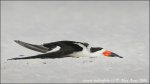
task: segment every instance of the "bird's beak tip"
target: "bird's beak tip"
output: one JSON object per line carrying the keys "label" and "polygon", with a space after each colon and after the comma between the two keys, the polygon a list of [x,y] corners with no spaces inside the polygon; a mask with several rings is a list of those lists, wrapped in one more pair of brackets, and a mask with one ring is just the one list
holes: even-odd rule
{"label": "bird's beak tip", "polygon": [[125,57],[120,56],[116,56],[116,57],[123,58]]}

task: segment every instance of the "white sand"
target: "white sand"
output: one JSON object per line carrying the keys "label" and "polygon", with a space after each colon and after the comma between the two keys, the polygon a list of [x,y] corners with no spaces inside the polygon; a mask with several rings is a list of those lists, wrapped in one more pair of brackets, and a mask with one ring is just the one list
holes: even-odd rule
{"label": "white sand", "polygon": [[[1,82],[4,83],[75,83],[92,82],[97,83],[108,82],[137,83],[148,83],[149,75],[149,24],[149,6],[148,1],[111,1],[97,1],[86,1],[88,2],[80,1],[69,1],[71,2],[64,1],[60,2],[60,1],[53,2],[55,1],[34,1],[30,2],[26,1],[9,1],[2,1],[1,4],[1,54]],[[15,57],[19,57],[19,55],[23,55],[27,56],[39,54],[38,52],[32,51],[22,47],[12,41],[14,40],[21,40],[26,42],[38,44],[56,41],[61,40],[67,40],[84,41],[95,46],[99,46],[113,51],[124,57],[123,59],[117,58],[100,57],[98,58],[72,58],[50,59],[41,59],[19,60],[8,61],[6,60]]]}

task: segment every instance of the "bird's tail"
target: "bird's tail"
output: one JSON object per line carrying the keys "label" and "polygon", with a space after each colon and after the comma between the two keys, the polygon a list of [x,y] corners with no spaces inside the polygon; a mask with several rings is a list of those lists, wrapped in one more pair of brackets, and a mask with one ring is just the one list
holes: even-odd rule
{"label": "bird's tail", "polygon": [[48,50],[49,49],[41,45],[36,45],[23,42],[18,40],[13,40],[20,45],[29,49],[43,53],[46,53]]}

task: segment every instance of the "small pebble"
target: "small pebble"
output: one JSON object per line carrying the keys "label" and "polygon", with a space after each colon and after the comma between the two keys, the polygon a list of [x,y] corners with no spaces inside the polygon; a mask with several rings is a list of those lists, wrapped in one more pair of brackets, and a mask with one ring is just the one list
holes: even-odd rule
{"label": "small pebble", "polygon": [[21,56],[25,56],[23,55],[18,55]]}
{"label": "small pebble", "polygon": [[46,64],[46,62],[43,62],[43,64]]}

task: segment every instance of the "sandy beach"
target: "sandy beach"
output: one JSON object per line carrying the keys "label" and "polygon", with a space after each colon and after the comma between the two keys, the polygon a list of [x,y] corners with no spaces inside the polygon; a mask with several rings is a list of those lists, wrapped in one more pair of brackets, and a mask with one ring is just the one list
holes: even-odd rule
{"label": "sandy beach", "polygon": [[[149,83],[149,1],[84,1],[1,1],[1,83]],[[82,58],[73,58],[69,57],[65,58],[49,59],[9,60],[6,59],[17,57],[22,57],[18,55],[28,56],[40,54],[40,53],[25,48],[15,43],[14,40],[19,40],[30,43],[37,44],[47,43],[56,41],[65,40],[70,40],[77,41],[86,42],[95,47],[102,47],[106,49],[110,50],[124,57],[123,59],[117,58],[112,58],[100,56],[101,57],[93,58],[84,57]]]}

